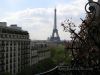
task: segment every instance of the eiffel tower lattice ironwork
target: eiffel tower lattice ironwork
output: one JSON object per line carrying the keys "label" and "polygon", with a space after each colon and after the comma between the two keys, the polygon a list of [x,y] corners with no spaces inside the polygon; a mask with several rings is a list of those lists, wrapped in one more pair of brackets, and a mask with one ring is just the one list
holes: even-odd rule
{"label": "eiffel tower lattice ironwork", "polygon": [[[52,35],[50,38],[50,41],[57,42],[61,41],[60,40],[60,39],[57,28],[57,24],[56,13],[56,9],[55,7],[54,14],[54,26],[53,30]],[[56,33],[56,37],[55,35]]]}

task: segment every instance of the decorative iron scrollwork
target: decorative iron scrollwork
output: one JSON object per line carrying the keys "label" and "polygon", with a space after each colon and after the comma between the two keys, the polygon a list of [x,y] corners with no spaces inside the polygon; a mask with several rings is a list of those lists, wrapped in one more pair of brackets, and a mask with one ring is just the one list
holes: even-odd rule
{"label": "decorative iron scrollwork", "polygon": [[[88,2],[85,6],[85,11],[88,13],[96,13],[96,7],[99,6],[100,8],[100,4],[97,2]],[[88,4],[89,6],[87,9]]]}
{"label": "decorative iron scrollwork", "polygon": [[98,11],[97,7],[100,7],[100,4],[97,2],[88,2],[85,6],[85,10],[87,13],[92,15],[92,18],[91,16],[92,22],[94,20],[97,13],[97,9]]}

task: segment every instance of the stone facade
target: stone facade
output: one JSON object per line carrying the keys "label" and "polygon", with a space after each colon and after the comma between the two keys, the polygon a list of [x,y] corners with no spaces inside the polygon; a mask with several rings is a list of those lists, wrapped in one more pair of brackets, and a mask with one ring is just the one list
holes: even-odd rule
{"label": "stone facade", "polygon": [[5,22],[0,22],[0,73],[7,72],[8,72],[14,75],[15,74],[21,71],[27,67],[37,63],[42,60],[46,59],[50,57],[50,51],[48,47],[48,42],[43,40],[42,41],[38,40],[31,41],[29,38],[29,34],[28,32],[21,29],[21,27],[19,27],[15,24],[11,25],[12,26],[7,26],[7,23]]}
{"label": "stone facade", "polygon": [[30,57],[31,57],[30,60],[30,62],[31,60],[30,65],[32,65],[39,62],[40,61],[45,59],[50,58],[50,51],[48,46],[48,42],[46,41],[40,40],[42,41],[38,40],[35,40],[37,41],[31,41],[31,47],[29,48],[31,48],[30,52],[31,50],[30,54],[31,52]]}
{"label": "stone facade", "polygon": [[28,66],[30,62],[29,57],[30,59],[30,44],[29,33],[27,31],[23,31],[20,27],[17,27],[17,25],[12,25],[8,27],[6,22],[0,22],[0,73],[5,72],[10,72],[12,74],[16,74],[16,73],[21,71],[23,69]]}

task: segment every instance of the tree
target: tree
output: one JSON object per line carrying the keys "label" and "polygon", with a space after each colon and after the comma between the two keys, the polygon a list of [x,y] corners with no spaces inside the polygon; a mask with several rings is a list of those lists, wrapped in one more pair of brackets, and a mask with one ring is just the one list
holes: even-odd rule
{"label": "tree", "polygon": [[65,50],[65,49],[64,45],[60,45],[62,44],[58,45],[54,47],[53,47],[49,50],[51,50],[51,58],[56,65],[59,65],[61,63],[69,63],[70,59],[71,59],[70,52],[69,50]]}
{"label": "tree", "polygon": [[[83,67],[86,66],[95,68],[94,67],[100,64],[100,24],[99,26],[100,22],[99,20],[98,22],[98,17],[96,15],[97,9],[100,10],[96,7],[98,6],[100,9],[100,4],[96,2],[88,2],[85,7],[85,9],[87,13],[86,19],[84,20],[80,19],[82,20],[82,24],[80,26],[80,30],[77,34],[75,31],[76,30],[72,28],[75,27],[75,24],[71,21],[69,19],[65,21],[66,22],[61,25],[65,28],[64,29],[65,32],[68,31],[70,32],[72,36],[72,41],[71,39],[72,43],[72,47],[70,49],[72,50],[72,54],[75,61],[76,62],[80,64],[77,64]],[[89,6],[88,11],[87,8],[88,4]],[[100,19],[100,16],[99,17]]]}

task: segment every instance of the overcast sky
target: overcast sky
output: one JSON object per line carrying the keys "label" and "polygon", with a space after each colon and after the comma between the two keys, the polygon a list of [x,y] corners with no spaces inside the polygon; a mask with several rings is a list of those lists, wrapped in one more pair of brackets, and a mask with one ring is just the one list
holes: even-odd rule
{"label": "overcast sky", "polygon": [[72,19],[76,25],[79,25],[81,22],[80,18],[83,18],[84,20],[85,14],[84,7],[88,0],[2,0],[0,4],[0,21],[4,21],[8,23],[7,25],[9,26],[11,24],[17,24],[20,28],[21,26],[23,30],[27,30],[30,34],[30,39],[35,40],[45,40],[49,37],[51,36],[53,28],[54,22],[54,9],[56,6],[57,10],[57,22],[59,33],[59,37],[60,35],[61,39],[70,39],[69,33],[67,33],[63,32],[63,28],[61,26],[61,21],[62,23],[65,19],[69,18],[73,18]]}

